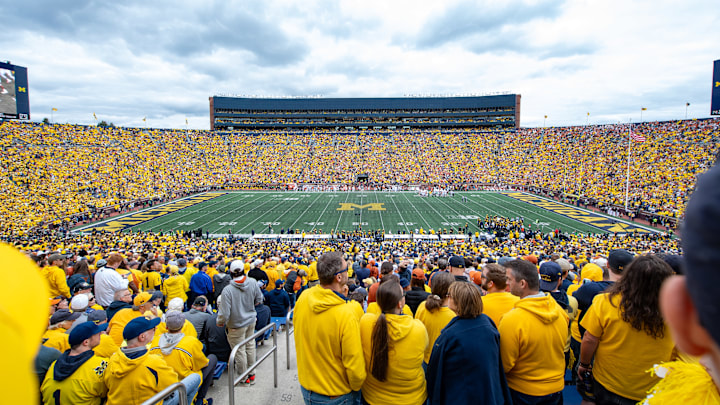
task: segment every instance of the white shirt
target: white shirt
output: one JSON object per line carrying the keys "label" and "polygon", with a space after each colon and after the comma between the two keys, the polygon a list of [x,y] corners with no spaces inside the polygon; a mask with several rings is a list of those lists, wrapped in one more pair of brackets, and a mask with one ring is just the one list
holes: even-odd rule
{"label": "white shirt", "polygon": [[96,272],[94,283],[95,295],[97,303],[105,308],[113,302],[115,292],[123,290],[128,288],[129,281],[121,276],[114,268],[104,267]]}

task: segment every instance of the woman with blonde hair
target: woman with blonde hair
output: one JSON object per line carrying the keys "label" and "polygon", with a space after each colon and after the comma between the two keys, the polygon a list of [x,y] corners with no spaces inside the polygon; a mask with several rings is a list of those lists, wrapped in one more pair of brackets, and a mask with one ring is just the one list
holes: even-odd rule
{"label": "woman with blonde hair", "polygon": [[482,293],[472,283],[455,281],[450,285],[448,296],[448,307],[458,314],[444,329],[435,343],[426,373],[429,404],[511,404],[511,395],[506,379],[500,355],[500,337],[497,329],[489,317],[483,313]]}
{"label": "woman with blonde hair", "polygon": [[423,365],[423,355],[428,342],[427,332],[421,322],[401,313],[405,303],[404,292],[399,282],[392,280],[380,284],[376,295],[377,303],[381,310],[380,314],[366,313],[360,320],[361,339],[367,372],[367,377],[361,389],[363,401],[368,404],[423,404],[427,398]]}

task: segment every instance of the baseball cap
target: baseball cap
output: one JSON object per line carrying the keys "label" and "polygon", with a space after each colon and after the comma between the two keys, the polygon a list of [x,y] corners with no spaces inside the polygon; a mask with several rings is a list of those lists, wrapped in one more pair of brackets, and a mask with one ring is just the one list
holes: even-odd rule
{"label": "baseball cap", "polygon": [[580,275],[584,279],[589,279],[598,282],[603,280],[603,271],[597,264],[591,263],[587,263],[582,269]]}
{"label": "baseball cap", "polygon": [[557,283],[562,275],[562,270],[559,264],[555,262],[549,261],[551,262],[546,262],[541,265],[539,270],[540,278],[540,290],[542,291],[549,292],[555,290],[557,287]]}
{"label": "baseball cap", "polygon": [[51,316],[50,323],[52,325],[62,322],[67,321],[73,321],[80,317],[81,313],[79,312],[71,312],[67,309],[59,309]]}
{"label": "baseball cap", "polygon": [[152,295],[150,293],[146,292],[141,292],[134,297],[133,304],[135,306],[139,306],[143,305],[148,302],[152,299]]}
{"label": "baseball cap", "polygon": [[196,306],[203,306],[207,304],[207,299],[204,297],[200,297],[202,296],[195,298],[193,305]]}
{"label": "baseball cap", "polygon": [[497,262],[499,265],[503,266],[508,262],[514,260],[514,258],[507,256],[503,256],[498,259]]}
{"label": "baseball cap", "polygon": [[176,297],[171,299],[169,303],[167,304],[168,310],[182,310],[184,306],[184,302],[182,298],[178,297]]}
{"label": "baseball cap", "polygon": [[75,294],[80,291],[82,290],[91,289],[92,287],[93,286],[88,283],[83,281],[74,286],[72,290],[72,293]]}
{"label": "baseball cap", "polygon": [[615,269],[614,273],[618,274],[622,274],[623,270],[634,258],[633,254],[628,251],[624,249],[614,249],[609,252],[608,263],[609,269]]}
{"label": "baseball cap", "polygon": [[106,321],[107,321],[107,315],[105,310],[95,310],[87,314],[87,318],[89,322],[90,321],[97,323],[102,323]]}
{"label": "baseball cap", "polygon": [[153,329],[161,322],[160,318],[149,320],[144,317],[138,317],[133,319],[124,327],[123,332],[123,338],[126,340],[130,340],[136,338],[141,334],[146,331]]}
{"label": "baseball cap", "polygon": [[529,261],[530,262],[536,265],[538,264],[538,257],[534,255],[525,255],[527,256],[523,256],[523,260]]}
{"label": "baseball cap", "polygon": [[229,270],[230,274],[231,273],[235,271],[244,271],[245,268],[244,263],[242,260],[235,260],[230,263]]}
{"label": "baseball cap", "polygon": [[426,279],[423,270],[419,268],[414,268],[412,271],[412,278],[417,279],[423,280],[424,281]]}
{"label": "baseball cap", "polygon": [[91,321],[87,321],[89,322],[84,322],[78,325],[73,328],[69,335],[69,342],[70,346],[74,346],[81,343],[85,340],[103,331],[108,327],[107,323],[101,324],[99,325]]}
{"label": "baseball cap", "polygon": [[410,286],[410,282],[405,278],[401,278],[400,280],[400,284],[403,289],[404,289]]}
{"label": "baseball cap", "polygon": [[477,285],[482,285],[482,271],[471,271],[469,275],[470,276],[470,280]]}
{"label": "baseball cap", "polygon": [[169,331],[176,331],[181,330],[186,320],[184,313],[180,311],[172,310],[167,313],[165,318],[166,326]]}
{"label": "baseball cap", "polygon": [[600,257],[598,258],[590,261],[600,267],[601,269],[607,267],[608,261],[607,259],[603,257]]}
{"label": "baseball cap", "polygon": [[573,266],[568,260],[561,258],[560,258],[555,261],[560,267],[563,271],[569,271],[573,270]]}
{"label": "baseball cap", "polygon": [[463,257],[459,256],[452,256],[449,261],[449,265],[452,267],[461,268],[465,268],[465,260]]}
{"label": "baseball cap", "polygon": [[65,259],[65,256],[58,253],[54,253],[48,257],[48,263],[52,263],[52,262]]}
{"label": "baseball cap", "polygon": [[103,259],[101,259],[97,261],[96,268],[99,269],[106,266],[107,264],[107,260]]}
{"label": "baseball cap", "polygon": [[84,310],[88,307],[89,301],[88,296],[85,294],[79,294],[75,296],[71,300],[70,304],[70,308],[75,311],[80,311]]}

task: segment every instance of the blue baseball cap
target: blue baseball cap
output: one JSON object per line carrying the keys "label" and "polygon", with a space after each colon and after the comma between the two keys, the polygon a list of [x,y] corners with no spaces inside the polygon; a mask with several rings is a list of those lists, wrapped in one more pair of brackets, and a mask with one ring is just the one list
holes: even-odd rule
{"label": "blue baseball cap", "polygon": [[562,270],[559,264],[555,262],[550,261],[543,263],[540,267],[539,271],[540,277],[540,291],[550,292],[555,290],[558,286],[558,281],[562,275]]}
{"label": "blue baseball cap", "polygon": [[73,328],[69,335],[69,342],[70,346],[74,346],[81,343],[85,340],[90,338],[95,335],[102,332],[107,328],[108,324],[104,323],[99,325],[92,321],[87,321],[89,322],[84,322],[78,325]]}
{"label": "blue baseball cap", "polygon": [[137,337],[144,332],[154,328],[158,326],[162,319],[157,318],[150,320],[143,317],[139,317],[132,320],[124,327],[123,332],[123,338],[128,341]]}

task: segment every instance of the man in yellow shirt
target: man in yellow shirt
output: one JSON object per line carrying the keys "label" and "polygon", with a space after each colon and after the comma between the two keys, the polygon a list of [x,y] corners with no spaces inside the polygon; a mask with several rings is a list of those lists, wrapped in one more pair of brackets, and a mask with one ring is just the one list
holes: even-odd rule
{"label": "man in yellow shirt", "polygon": [[121,345],[123,340],[122,336],[124,327],[134,318],[140,317],[152,308],[153,304],[151,300],[152,296],[150,293],[142,292],[134,298],[132,308],[128,308],[122,309],[115,314],[109,322],[108,333],[113,339],[115,343],[119,346]]}
{"label": "man in yellow shirt", "polygon": [[65,259],[60,253],[51,254],[48,259],[49,266],[42,269],[42,273],[48,283],[49,291],[49,297],[63,296],[67,298],[71,298],[71,293],[67,283],[67,276],[65,271],[63,268],[65,264]]}
{"label": "man in yellow shirt", "polygon": [[348,265],[341,252],[329,252],[320,257],[317,267],[320,285],[308,289],[300,295],[295,308],[295,345],[297,349],[298,376],[305,402],[334,400],[338,404],[344,400],[350,403],[359,403],[360,399],[359,391],[367,377],[360,336],[359,320],[363,313],[362,309],[356,301],[348,301],[345,295],[348,291],[347,282]]}
{"label": "man in yellow shirt", "polygon": [[496,263],[492,263],[485,266],[482,270],[482,287],[487,293],[483,298],[483,313],[487,315],[492,319],[496,326],[499,326],[501,318],[512,309],[520,298],[507,291],[507,274],[505,269]]}
{"label": "man in yellow shirt", "polygon": [[519,404],[528,403],[561,404],[564,385],[565,362],[564,351],[568,333],[568,316],[550,295],[540,292],[538,268],[527,260],[513,260],[505,263],[510,292],[520,298],[512,310],[504,315],[499,324],[501,356],[513,402]]}
{"label": "man in yellow shirt", "polygon": [[57,361],[51,365],[41,386],[42,397],[44,405],[77,404],[99,405],[107,394],[107,389],[103,380],[103,375],[107,365],[107,359],[95,355],[93,349],[99,345],[101,338],[101,334],[105,329],[107,324],[96,325],[93,321],[89,321],[78,325],[70,332],[69,339],[70,349],[64,352]]}

